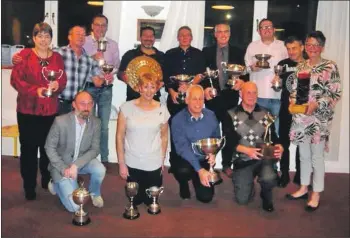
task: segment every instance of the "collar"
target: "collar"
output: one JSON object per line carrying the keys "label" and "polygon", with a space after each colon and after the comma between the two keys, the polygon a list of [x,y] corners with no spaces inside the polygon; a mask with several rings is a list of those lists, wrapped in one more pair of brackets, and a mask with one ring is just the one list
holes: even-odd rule
{"label": "collar", "polygon": [[242,101],[238,106],[238,110],[242,112],[244,112],[249,115],[253,113],[253,112],[256,112],[261,110],[261,107],[256,103],[255,107],[252,112],[252,113],[251,113],[247,111],[246,112],[242,105]]}
{"label": "collar", "polygon": [[[84,48],[82,47],[81,46],[82,50],[82,55],[86,55],[86,52]],[[69,44],[66,46],[66,47],[72,51],[74,52],[74,51]]]}
{"label": "collar", "polygon": [[[140,52],[140,54],[148,56],[153,56],[151,55],[149,55],[145,54],[141,49],[141,45],[140,45],[135,49]],[[155,52],[155,54],[153,54],[153,55],[157,55],[159,51],[158,50],[156,47],[152,47],[152,48]]]}
{"label": "collar", "polygon": [[222,47],[221,48],[218,44],[217,46],[217,49],[224,49],[224,50],[229,48],[229,45],[228,44],[226,45]]}
{"label": "collar", "polygon": [[[97,40],[96,39],[93,32],[90,33],[92,34],[90,34],[93,41],[95,42],[99,41]],[[105,37],[107,36],[103,37],[107,42],[107,37]]]}
{"label": "collar", "polygon": [[[80,123],[76,114],[74,112],[74,116],[76,124],[79,124],[80,126]],[[90,122],[90,118],[89,116],[87,120],[85,120],[85,123],[81,126],[83,126]]]}
{"label": "collar", "polygon": [[188,50],[184,51],[179,45],[177,48],[180,52],[185,52],[185,53],[191,51],[193,47],[191,45],[186,49]]}
{"label": "collar", "polygon": [[198,119],[197,119],[191,115],[191,114],[188,109],[189,108],[186,108],[187,116],[188,114],[189,121],[194,122],[201,121],[202,120],[204,116],[203,111],[202,112],[199,117]]}

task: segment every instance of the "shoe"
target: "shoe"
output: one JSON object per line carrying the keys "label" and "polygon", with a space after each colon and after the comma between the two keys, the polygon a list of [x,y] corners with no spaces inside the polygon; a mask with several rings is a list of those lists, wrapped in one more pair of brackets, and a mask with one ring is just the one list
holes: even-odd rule
{"label": "shoe", "polygon": [[188,184],[180,184],[180,197],[185,200],[190,199],[191,197],[191,196]]}
{"label": "shoe", "polygon": [[263,193],[260,193],[260,197],[262,198],[262,206],[263,210],[267,211],[268,212],[272,212],[274,211],[274,207],[272,201],[269,199],[265,199],[265,196],[264,198]]}
{"label": "shoe", "polygon": [[286,194],[285,197],[289,200],[297,200],[304,199],[304,200],[308,199],[308,193],[305,193],[305,194],[298,197],[295,197],[290,194]]}
{"label": "shoe", "polygon": [[222,170],[223,172],[228,178],[232,178],[233,176],[233,171],[230,167],[226,167]]}
{"label": "shoe", "polygon": [[56,195],[56,192],[53,185],[52,180],[53,179],[51,179],[48,184],[48,188],[49,192],[53,195]]}
{"label": "shoe", "polygon": [[282,173],[281,177],[278,180],[278,186],[282,188],[284,188],[289,184],[290,180],[289,173]]}
{"label": "shoe", "polygon": [[26,200],[30,201],[35,200],[36,200],[36,192],[34,191],[30,192],[25,192],[25,196]]}
{"label": "shoe", "polygon": [[45,179],[42,178],[41,181],[41,185],[43,189],[47,190],[48,188],[48,184],[50,180],[49,178],[49,180]]}
{"label": "shoe", "polygon": [[104,202],[101,196],[95,196],[91,195],[92,202],[95,207],[102,208],[104,206]]}
{"label": "shoe", "polygon": [[320,201],[316,207],[315,207],[308,205],[305,207],[305,211],[309,212],[313,212],[317,210],[319,208],[320,204]]}

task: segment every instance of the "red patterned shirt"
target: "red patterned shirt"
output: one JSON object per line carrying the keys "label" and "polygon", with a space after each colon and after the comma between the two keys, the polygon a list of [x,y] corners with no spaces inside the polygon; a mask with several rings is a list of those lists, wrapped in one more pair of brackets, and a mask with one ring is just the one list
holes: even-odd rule
{"label": "red patterned shirt", "polygon": [[67,79],[64,67],[64,63],[61,55],[56,52],[53,52],[52,56],[46,59],[48,62],[47,70],[53,70],[57,72],[62,69],[63,73],[62,76],[57,80],[59,87],[57,91],[53,93],[51,97],[40,98],[37,93],[37,89],[41,87],[48,88],[48,82],[44,77],[42,73],[43,67],[40,65],[38,56],[34,53],[32,49],[24,49],[19,54],[23,59],[21,63],[15,65],[12,70],[11,77],[11,85],[18,91],[17,102],[17,112],[34,115],[47,116],[55,114],[58,112],[58,96],[66,86]]}

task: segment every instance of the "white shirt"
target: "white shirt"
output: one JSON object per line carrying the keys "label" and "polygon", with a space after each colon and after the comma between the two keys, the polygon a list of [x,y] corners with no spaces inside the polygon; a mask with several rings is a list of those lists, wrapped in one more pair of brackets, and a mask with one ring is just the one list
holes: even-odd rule
{"label": "white shirt", "polygon": [[86,126],[86,122],[85,121],[83,125],[81,125],[76,115],[75,116],[75,136],[76,134],[75,141],[75,148],[73,160],[74,161],[78,158],[79,152],[80,147],[83,136],[84,131]]}
{"label": "white shirt", "polygon": [[270,67],[269,69],[260,69],[260,71],[254,72],[250,72],[250,81],[255,82],[258,88],[258,98],[280,99],[282,93],[274,91],[271,87],[271,82],[274,77],[274,66],[278,64],[278,62],[284,59],[288,58],[288,53],[286,48],[283,42],[275,39],[272,43],[268,45],[264,44],[261,40],[254,41],[249,44],[246,51],[245,58],[245,63],[247,67],[254,64],[258,61],[254,56],[257,54],[269,54],[273,56],[268,60]]}

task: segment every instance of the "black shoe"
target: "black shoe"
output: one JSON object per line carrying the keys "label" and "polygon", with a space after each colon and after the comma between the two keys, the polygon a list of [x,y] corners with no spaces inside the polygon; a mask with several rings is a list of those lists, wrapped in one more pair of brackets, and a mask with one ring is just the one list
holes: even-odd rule
{"label": "black shoe", "polygon": [[169,174],[173,172],[171,166],[170,168],[169,166],[168,171]]}
{"label": "black shoe", "polygon": [[285,188],[288,184],[290,181],[289,173],[282,173],[282,175],[279,179],[278,182],[278,186],[282,188]]}
{"label": "black shoe", "polygon": [[34,191],[30,192],[25,192],[25,196],[26,200],[31,201],[36,199],[36,192]]}
{"label": "black shoe", "polygon": [[308,205],[305,207],[305,211],[309,212],[313,212],[317,210],[319,208],[320,204],[320,201],[316,207],[315,207]]}
{"label": "black shoe", "polygon": [[185,200],[188,199],[192,198],[191,197],[190,191],[189,188],[188,183],[186,184],[180,184],[180,197]]}
{"label": "black shoe", "polygon": [[273,212],[274,210],[274,208],[273,203],[271,199],[267,199],[262,195],[264,194],[260,193],[260,197],[262,198],[262,206],[263,210],[267,211],[268,212]]}
{"label": "black shoe", "polygon": [[305,193],[304,195],[297,197],[295,197],[290,194],[286,194],[285,197],[289,200],[297,200],[304,199],[304,200],[308,199],[308,193]]}
{"label": "black shoe", "polygon": [[41,179],[41,187],[46,190],[48,189],[48,184],[50,180],[51,179],[46,180],[48,179]]}

